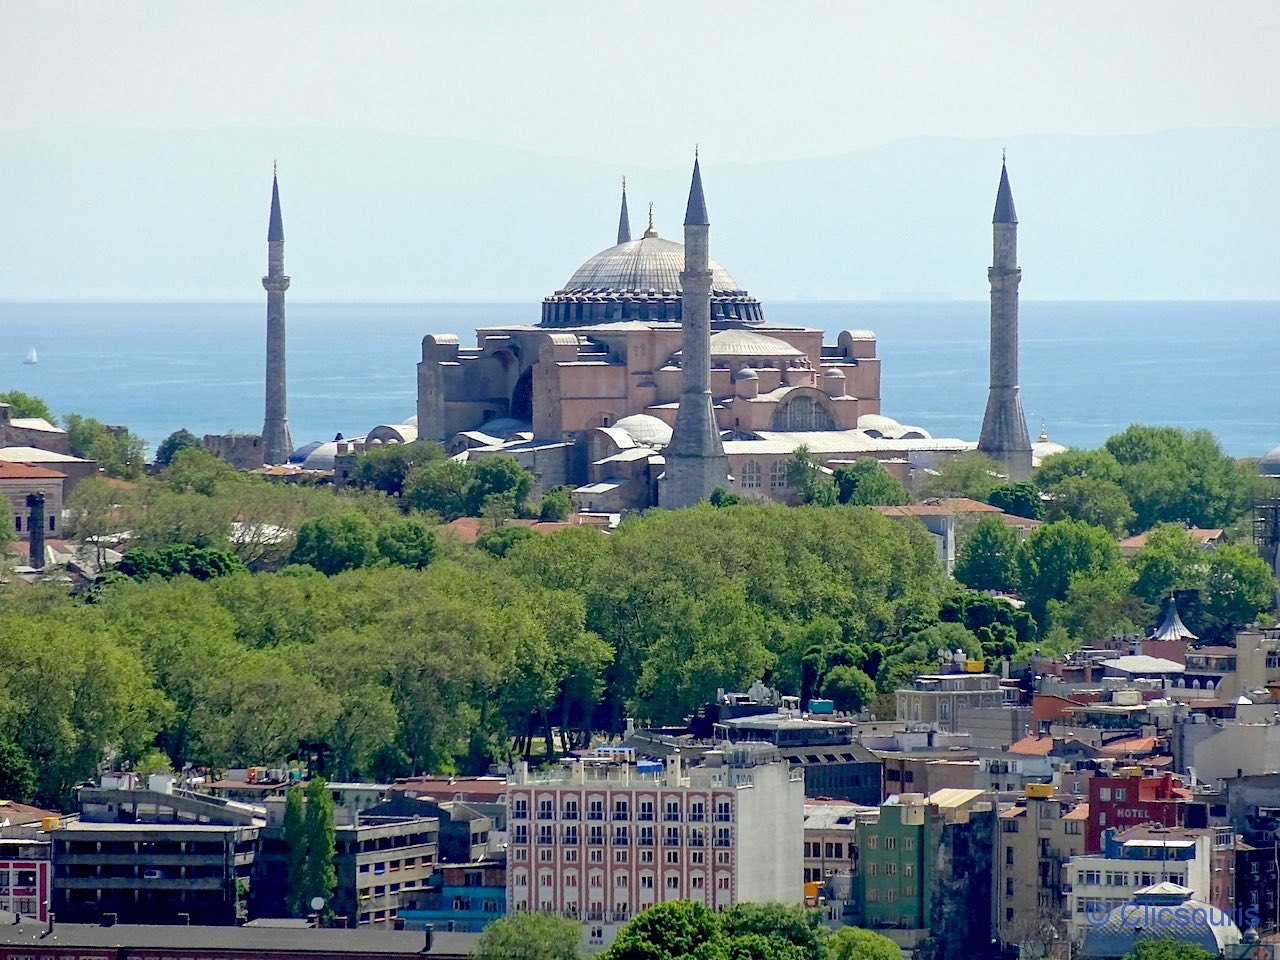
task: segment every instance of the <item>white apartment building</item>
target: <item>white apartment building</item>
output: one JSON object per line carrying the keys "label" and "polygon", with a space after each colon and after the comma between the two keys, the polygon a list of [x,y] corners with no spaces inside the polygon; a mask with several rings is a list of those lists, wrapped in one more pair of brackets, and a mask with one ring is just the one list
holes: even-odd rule
{"label": "white apartment building", "polygon": [[548,910],[586,922],[590,943],[605,943],[635,914],[660,901],[687,899],[721,910],[741,902],[803,903],[804,775],[782,760],[775,747],[759,744],[741,744],[708,753],[699,767],[684,768],[677,753],[662,766],[619,761],[616,755],[580,759],[549,773],[531,773],[522,764],[508,782],[508,910]]}

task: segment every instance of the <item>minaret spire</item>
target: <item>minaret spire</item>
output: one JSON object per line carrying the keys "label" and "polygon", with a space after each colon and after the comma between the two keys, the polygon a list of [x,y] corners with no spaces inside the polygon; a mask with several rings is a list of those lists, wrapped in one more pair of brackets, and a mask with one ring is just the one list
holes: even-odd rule
{"label": "minaret spire", "polygon": [[626,179],[623,175],[622,182],[622,190],[620,215],[617,238],[618,245],[631,241],[631,234],[626,192]]}
{"label": "minaret spire", "polygon": [[1003,159],[993,219],[993,263],[988,272],[991,290],[990,323],[990,379],[989,396],[977,449],[1004,463],[1011,483],[1025,479],[1031,472],[1032,449],[1019,393],[1018,362],[1018,291],[1022,272],[1017,264],[1017,218],[1005,163]]}
{"label": "minaret spire", "polygon": [[273,181],[268,233],[268,273],[261,281],[267,293],[267,321],[265,411],[263,432],[264,464],[286,463],[293,451],[287,416],[285,302],[285,294],[291,280],[284,272],[284,237],[276,168],[273,162]]}
{"label": "minaret spire", "polygon": [[665,449],[665,477],[659,493],[660,505],[670,507],[688,506],[708,498],[716,488],[728,486],[728,464],[716,419],[710,385],[710,334],[711,276],[709,250],[709,227],[699,163],[696,155],[684,226],[684,268],[681,274],[682,351],[681,355],[682,389],[671,441]]}

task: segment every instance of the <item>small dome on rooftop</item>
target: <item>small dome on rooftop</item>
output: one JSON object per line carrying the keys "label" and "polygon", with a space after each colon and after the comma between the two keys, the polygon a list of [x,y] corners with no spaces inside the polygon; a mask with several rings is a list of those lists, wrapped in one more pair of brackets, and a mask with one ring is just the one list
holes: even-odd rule
{"label": "small dome on rooftop", "polygon": [[1280,477],[1280,445],[1269,450],[1260,460],[1258,464],[1259,471],[1262,475],[1272,477]]}
{"label": "small dome on rooftop", "polygon": [[847,379],[846,374],[840,369],[835,367],[827,368],[823,375],[824,378],[836,379]]}
{"label": "small dome on rooftop", "polygon": [[753,368],[749,367],[743,367],[733,377],[734,381],[743,380],[758,380],[759,376]]}
{"label": "small dome on rooftop", "polygon": [[625,431],[634,441],[650,446],[664,446],[670,442],[672,432],[672,428],[659,418],[646,414],[634,414],[617,420],[613,428]]}

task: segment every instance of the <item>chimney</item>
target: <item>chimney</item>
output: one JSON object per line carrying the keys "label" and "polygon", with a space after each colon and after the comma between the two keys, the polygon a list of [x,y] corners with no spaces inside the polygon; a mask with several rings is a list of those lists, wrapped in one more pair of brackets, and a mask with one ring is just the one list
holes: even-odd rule
{"label": "chimney", "polygon": [[30,566],[37,570],[43,569],[45,565],[44,533],[45,519],[45,495],[39,491],[28,495],[26,501],[29,511],[28,527],[30,550]]}
{"label": "chimney", "polygon": [[428,954],[432,951],[433,943],[433,924],[429,923],[424,925],[424,944],[421,950],[421,954]]}

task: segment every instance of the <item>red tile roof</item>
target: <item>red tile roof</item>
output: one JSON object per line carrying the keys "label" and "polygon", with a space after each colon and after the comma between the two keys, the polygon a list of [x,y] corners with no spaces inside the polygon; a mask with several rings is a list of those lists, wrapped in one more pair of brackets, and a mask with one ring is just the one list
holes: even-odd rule
{"label": "red tile roof", "polygon": [[13,463],[6,461],[0,461],[0,479],[29,479],[52,480],[66,480],[66,475],[57,471],[25,463]]}
{"label": "red tile roof", "polygon": [[1028,756],[1048,756],[1052,751],[1054,744],[1054,738],[1047,736],[1028,735],[1009,746],[1008,752]]}

